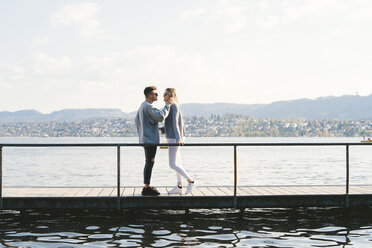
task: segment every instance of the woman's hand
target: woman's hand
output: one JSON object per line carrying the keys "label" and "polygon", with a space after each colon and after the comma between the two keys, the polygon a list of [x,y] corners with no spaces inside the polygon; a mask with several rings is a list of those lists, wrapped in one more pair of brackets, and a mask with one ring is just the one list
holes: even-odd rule
{"label": "woman's hand", "polygon": [[180,141],[175,142],[180,145],[184,145],[184,142]]}

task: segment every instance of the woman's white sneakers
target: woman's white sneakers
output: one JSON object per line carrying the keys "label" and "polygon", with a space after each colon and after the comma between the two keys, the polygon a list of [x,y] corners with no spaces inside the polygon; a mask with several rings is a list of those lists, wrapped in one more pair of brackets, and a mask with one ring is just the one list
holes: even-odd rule
{"label": "woman's white sneakers", "polygon": [[182,188],[180,188],[176,185],[177,186],[173,186],[175,187],[167,193],[171,194],[182,194]]}
{"label": "woman's white sneakers", "polygon": [[[182,186],[181,188],[177,185],[172,188],[174,189],[172,189],[167,193],[170,194],[183,194],[182,190]],[[188,184],[185,194],[191,194],[193,189],[195,185],[195,184],[193,181],[192,183],[188,183]]]}
{"label": "woman's white sneakers", "polygon": [[185,193],[186,194],[191,194],[195,183],[193,181],[192,183],[188,183],[187,189]]}

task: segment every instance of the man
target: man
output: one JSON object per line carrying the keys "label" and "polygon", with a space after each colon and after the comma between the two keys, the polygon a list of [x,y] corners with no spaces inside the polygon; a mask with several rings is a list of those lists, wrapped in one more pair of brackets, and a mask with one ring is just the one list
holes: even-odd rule
{"label": "man", "polygon": [[156,196],[160,194],[155,187],[151,187],[150,184],[151,177],[153,165],[154,165],[157,146],[151,146],[151,144],[155,144],[159,144],[160,139],[159,137],[158,122],[162,122],[167,116],[169,114],[170,106],[173,102],[173,99],[170,99],[162,109],[158,109],[152,105],[153,101],[157,101],[158,94],[157,93],[157,88],[154,86],[149,86],[144,89],[145,101],[141,105],[136,115],[135,122],[137,129],[139,137],[139,142],[143,144],[150,144],[149,146],[144,146],[146,160],[144,170],[144,186],[142,191],[142,195],[147,196]]}

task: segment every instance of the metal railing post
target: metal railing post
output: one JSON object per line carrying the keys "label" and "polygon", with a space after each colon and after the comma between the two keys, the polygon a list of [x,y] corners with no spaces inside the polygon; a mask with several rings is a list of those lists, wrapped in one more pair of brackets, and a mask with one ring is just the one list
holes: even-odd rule
{"label": "metal railing post", "polygon": [[234,208],[237,208],[237,147],[238,146],[234,145]]}
{"label": "metal railing post", "polygon": [[350,171],[349,173],[350,169],[349,156],[349,145],[346,145],[346,197],[345,199],[346,207],[349,207],[349,183]]}
{"label": "metal railing post", "polygon": [[0,209],[2,212],[3,208],[3,201],[2,197],[3,185],[3,156],[2,157],[3,146],[0,146]]}
{"label": "metal railing post", "polygon": [[121,207],[120,204],[120,145],[118,145],[117,148],[117,207],[119,211]]}

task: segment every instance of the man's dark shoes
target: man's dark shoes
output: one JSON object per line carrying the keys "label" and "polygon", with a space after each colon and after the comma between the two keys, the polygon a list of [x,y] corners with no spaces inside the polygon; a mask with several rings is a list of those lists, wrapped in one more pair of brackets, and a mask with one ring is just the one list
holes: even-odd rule
{"label": "man's dark shoes", "polygon": [[142,194],[144,196],[156,196],[160,195],[160,192],[154,187],[147,187],[149,188],[143,187]]}

